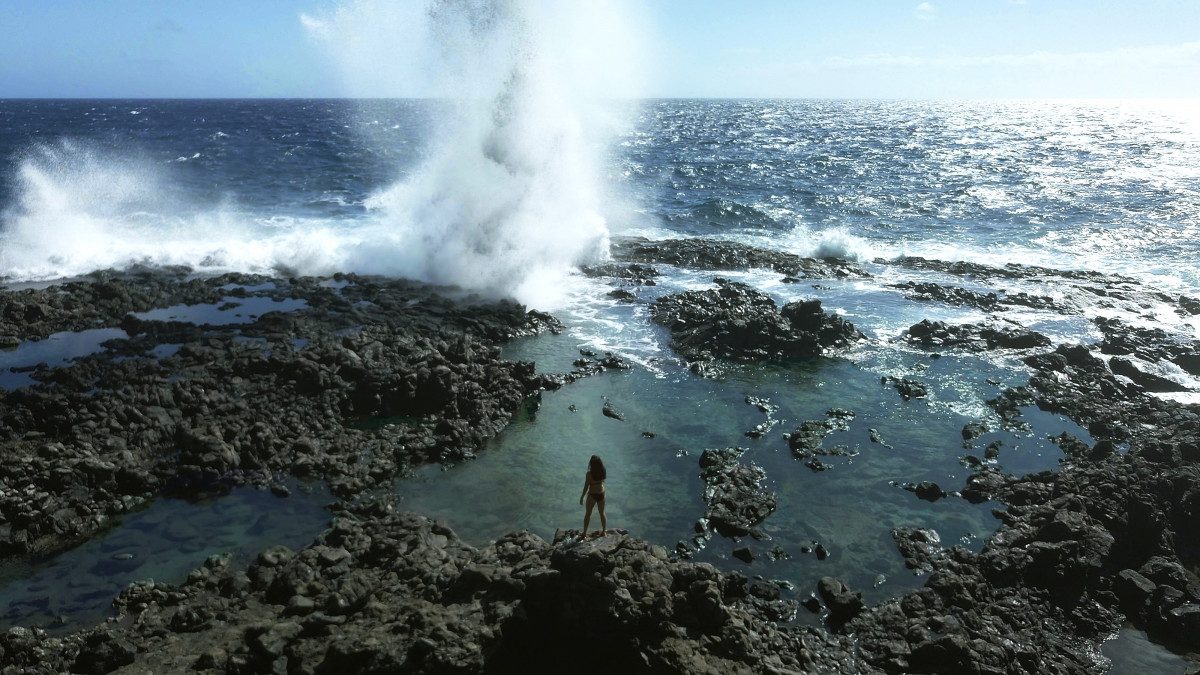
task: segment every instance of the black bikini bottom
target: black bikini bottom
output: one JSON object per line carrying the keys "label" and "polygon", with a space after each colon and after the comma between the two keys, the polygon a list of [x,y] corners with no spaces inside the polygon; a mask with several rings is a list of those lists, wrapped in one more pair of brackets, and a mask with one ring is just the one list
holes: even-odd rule
{"label": "black bikini bottom", "polygon": [[589,493],[588,497],[590,497],[596,502],[604,502],[605,493],[596,493],[598,494]]}

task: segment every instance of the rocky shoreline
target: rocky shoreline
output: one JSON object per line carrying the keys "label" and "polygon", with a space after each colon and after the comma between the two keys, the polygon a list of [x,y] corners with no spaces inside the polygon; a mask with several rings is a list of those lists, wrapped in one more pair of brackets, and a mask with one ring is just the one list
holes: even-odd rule
{"label": "rocky shoreline", "polygon": [[[29,369],[36,386],[0,393],[0,557],[9,559],[68,548],[163,493],[203,493],[234,482],[274,486],[286,475],[325,480],[336,498],[334,523],[304,550],[266,550],[247,568],[215,556],[180,584],[136,583],[116,598],[114,618],[64,636],[18,627],[0,636],[0,672],[437,672],[528,670],[534,652],[540,668],[651,672],[1097,672],[1097,645],[1127,620],[1182,650],[1200,650],[1200,409],[1152,395],[1165,390],[1164,363],[1191,373],[1199,354],[1197,342],[1097,317],[1101,342],[1051,348],[1047,337],[1013,324],[957,325],[923,321],[896,339],[917,350],[1013,350],[1031,368],[1029,382],[994,403],[1003,420],[1019,423],[1019,400],[1066,416],[1088,429],[1095,443],[1058,437],[1065,459],[1059,470],[1016,477],[981,461],[948,497],[997,502],[998,529],[978,553],[942,546],[936,532],[902,527],[891,534],[908,565],[929,575],[924,587],[872,607],[838,578],[822,578],[794,593],[779,584],[717,569],[621,533],[583,541],[564,531],[550,541],[519,531],[478,549],[457,538],[449,524],[398,511],[380,492],[416,464],[465,461],[543,391],[625,363],[616,358],[580,360],[574,373],[539,375],[532,364],[501,359],[500,346],[512,338],[560,329],[554,318],[513,305],[403,281],[339,275],[328,279],[274,279],[242,275],[195,279],[182,270],[134,270],[42,288],[0,291],[0,334],[10,347],[63,332],[118,327],[127,335],[70,364]],[[673,349],[703,375],[722,361],[787,361],[848,347],[864,338],[853,326],[808,301],[779,306],[751,286],[717,279],[713,290],[683,292],[646,304],[649,315],[671,332]],[[1190,316],[1194,301],[1100,274],[906,259],[888,265],[960,276],[971,284],[1046,281],[1061,291],[1051,296],[912,282],[897,289],[925,301],[969,305],[1003,313],[1017,304],[1085,317],[1097,306],[1147,312],[1150,303],[1165,303]],[[760,267],[790,280],[867,276],[846,261],[806,259],[717,240],[617,241],[612,262],[586,271],[631,296],[671,265],[718,272]],[[703,452],[697,469],[706,487],[705,524],[717,531],[751,534],[776,506],[759,470],[733,448]],[[200,324],[147,313],[176,305],[224,304],[225,315],[298,299],[304,306]],[[819,463],[821,441],[850,411],[829,410],[828,419],[803,423],[785,441],[797,458]],[[823,613],[825,628],[800,627],[786,620],[809,608]],[[584,634],[594,658],[579,662],[579,640]]]}

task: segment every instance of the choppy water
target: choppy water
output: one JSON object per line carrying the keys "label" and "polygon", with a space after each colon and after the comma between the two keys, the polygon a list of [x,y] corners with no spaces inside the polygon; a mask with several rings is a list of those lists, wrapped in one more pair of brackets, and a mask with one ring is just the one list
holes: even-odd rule
{"label": "choppy water", "polygon": [[[761,287],[779,302],[815,296],[850,319],[873,340],[842,357],[785,367],[740,367],[712,380],[695,378],[672,356],[665,331],[648,321],[644,303],[619,306],[606,297],[606,284],[576,275],[559,280],[556,313],[568,325],[565,334],[511,344],[508,355],[535,360],[543,371],[567,371],[579,348],[614,349],[639,365],[633,371],[604,374],[544,395],[539,409],[518,419],[476,460],[446,471],[430,468],[397,483],[397,494],[408,507],[448,518],[459,534],[476,543],[525,527],[546,536],[582,521],[577,501],[586,456],[599,451],[610,465],[609,523],[666,546],[690,539],[704,508],[697,461],[704,448],[740,445],[765,470],[780,507],[763,525],[770,541],[711,540],[695,557],[732,569],[793,582],[803,595],[820,575],[840,575],[875,601],[924,581],[904,569],[888,534],[895,525],[935,527],[946,543],[978,548],[996,526],[989,509],[954,498],[925,503],[893,483],[934,479],[949,491],[960,487],[968,472],[959,459],[993,440],[1003,441],[999,465],[1016,473],[1055,468],[1061,455],[1046,437],[1066,431],[1088,440],[1085,430],[1060,417],[1027,409],[1025,431],[996,431],[964,450],[959,431],[968,420],[994,419],[984,402],[1004,386],[1024,384],[1028,372],[1012,355],[928,355],[890,341],[921,318],[978,322],[978,311],[906,300],[888,282],[938,277],[871,262],[905,253],[992,263],[1009,261],[1126,272],[1162,287],[1196,293],[1200,288],[1200,119],[1197,108],[1179,104],[766,101],[658,101],[645,103],[602,165],[613,196],[603,213],[612,233],[724,237],[805,254],[856,257],[876,278],[783,285],[777,275],[754,272],[722,274]],[[388,222],[375,206],[378,196],[417,169],[428,148],[430,103],[380,101],[0,101],[0,218],[0,274],[15,280],[69,274],[132,261],[187,263],[200,269],[262,269],[281,264],[300,271],[376,270],[395,250],[374,245]],[[857,454],[824,459],[833,468],[816,474],[792,458],[781,435],[834,406],[857,413],[848,430],[827,439]],[[1064,343],[1098,338],[1088,318],[1028,310],[1005,314]],[[106,336],[61,336],[61,351],[24,345],[0,364],[58,363],[96,349]],[[639,299],[710,285],[713,275],[666,268],[660,286],[638,289]],[[746,395],[771,397],[780,423],[758,441],[742,436],[764,416],[742,401]],[[878,379],[883,375],[917,377],[931,386],[930,399],[904,402]],[[203,306],[156,309],[160,318],[217,315]],[[1162,310],[1161,324],[1200,335],[1200,326]],[[748,543],[759,556],[750,567],[730,556],[732,549]],[[627,415],[624,423],[600,415],[605,397]],[[827,561],[802,551],[815,540],[831,550]],[[0,386],[25,386],[30,378],[14,372]],[[791,557],[771,561],[764,555],[775,544]],[[891,448],[870,441],[872,427]]]}
{"label": "choppy water", "polygon": [[[1200,231],[1200,104],[1180,102],[649,101],[638,109],[601,169],[614,189],[601,210],[612,233],[631,230],[756,238],[797,251],[875,257],[911,253],[980,261],[1012,261],[1127,271],[1177,287],[1200,288],[1195,259]],[[445,114],[444,105],[415,101],[104,101],[0,101],[0,204],[7,230],[0,253],[0,274],[17,277],[50,276],[141,258],[215,267],[387,267],[378,258],[402,253],[388,249],[363,251],[390,226],[377,201],[396,180],[413,174],[429,147],[431,118]],[[89,248],[47,245],[64,232],[81,239]],[[461,175],[484,192],[497,186],[477,175]],[[134,232],[146,241],[117,240]]]}

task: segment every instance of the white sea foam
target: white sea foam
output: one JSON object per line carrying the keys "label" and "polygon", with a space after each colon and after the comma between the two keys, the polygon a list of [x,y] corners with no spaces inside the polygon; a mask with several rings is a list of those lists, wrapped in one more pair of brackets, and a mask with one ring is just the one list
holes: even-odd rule
{"label": "white sea foam", "polygon": [[[396,248],[379,253],[393,256],[392,272],[437,282],[508,291],[530,304],[552,306],[564,298],[556,291],[565,272],[578,264],[605,254],[608,234],[605,204],[611,200],[599,172],[608,141],[615,129],[611,108],[596,97],[615,94],[636,69],[618,65],[630,53],[629,36],[635,34],[615,1],[568,7],[531,0],[437,0],[415,17],[403,7],[399,24],[390,4],[371,2],[346,3],[329,19],[307,17],[306,23],[350,65],[362,61],[361,45],[376,45],[378,31],[404,31],[398,42],[416,45],[427,89],[448,100],[426,160],[411,176],[369,198],[365,203]],[[388,82],[368,82],[374,94]],[[413,21],[424,27],[414,32]]]}
{"label": "white sea foam", "polygon": [[[71,141],[35,148],[17,170],[16,199],[4,213],[0,244],[0,276],[19,279],[58,277],[134,263],[185,264],[204,269],[284,270],[316,274],[340,270],[411,277],[515,296],[528,303],[550,309],[565,298],[558,283],[571,267],[607,252],[606,204],[613,203],[599,169],[618,118],[598,98],[634,94],[619,80],[636,69],[616,65],[635,52],[628,43],[634,31],[615,1],[568,7],[529,0],[438,0],[406,4],[398,14],[390,3],[365,1],[344,3],[330,18],[306,18],[305,24],[349,67],[426,74],[427,93],[446,97],[425,161],[403,180],[370,196],[367,217],[350,221],[286,220],[247,214],[234,204],[188,204],[165,171],[148,161],[107,155]],[[363,55],[361,48],[399,42],[406,50]],[[389,95],[395,91],[359,91],[359,95]]]}

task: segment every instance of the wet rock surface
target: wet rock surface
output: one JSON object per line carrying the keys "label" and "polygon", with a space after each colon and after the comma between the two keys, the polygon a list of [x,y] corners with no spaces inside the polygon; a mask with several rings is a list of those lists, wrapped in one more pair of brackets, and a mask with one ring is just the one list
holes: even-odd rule
{"label": "wet rock surface", "polygon": [[1062,411],[1081,424],[1130,444],[1127,453],[1097,452],[1084,444],[1061,471],[1013,477],[986,468],[971,476],[962,496],[973,501],[992,498],[1007,506],[995,512],[1003,524],[977,555],[958,548],[942,550],[934,533],[906,528],[892,533],[909,566],[932,575],[925,587],[896,601],[870,608],[844,626],[861,640],[863,657],[874,666],[891,671],[948,672],[1094,672],[1098,669],[1084,644],[1104,639],[1127,616],[1159,638],[1182,649],[1197,650],[1196,634],[1185,632],[1192,616],[1191,595],[1175,586],[1195,587],[1199,548],[1194,544],[1200,507],[1200,471],[1193,448],[1200,431],[1196,409],[1152,397],[1123,382],[1088,348],[1067,346],[1026,358],[1035,371],[1025,395],[1042,409]]}
{"label": "wet rock surface", "polygon": [[870,278],[870,273],[853,264],[840,258],[806,258],[780,251],[758,248],[738,242],[703,238],[687,239],[651,240],[639,237],[620,237],[613,240],[611,252],[614,259],[621,262],[648,264],[665,264],[699,270],[723,270],[770,269],[793,279],[822,278]]}
{"label": "wet rock surface", "polygon": [[[721,672],[778,670],[852,672],[863,667],[842,638],[782,626],[775,619],[792,615],[796,602],[779,598],[777,587],[718,572],[709,565],[673,561],[663,549],[618,533],[580,541],[566,533],[552,543],[525,532],[512,533],[479,550],[464,544],[444,525],[412,514],[392,513],[385,505],[374,503],[346,511],[310,546],[297,552],[281,548],[266,551],[246,570],[215,556],[179,586],[149,582],[130,586],[116,601],[120,615],[96,629],[64,638],[52,638],[39,630],[15,629],[0,637],[0,659],[23,672],[107,672],[129,664],[155,672],[511,672],[528,670],[533,654],[545,668],[590,672]],[[581,662],[577,645],[582,634],[595,653]]]}
{"label": "wet rock surface", "polygon": [[776,496],[764,487],[765,471],[752,464],[745,464],[737,461],[745,451],[740,448],[706,449],[701,456],[699,462],[706,487],[705,496],[707,507],[705,518],[716,531],[725,536],[743,536],[751,533],[776,507]]}
{"label": "wet rock surface", "polygon": [[[805,607],[826,617],[825,629],[786,624],[798,603],[767,584],[684,560],[622,533],[578,542],[565,534],[551,543],[519,531],[476,550],[445,525],[364,497],[411,463],[465,460],[539,389],[569,382],[499,358],[498,344],[512,337],[555,328],[553,320],[510,305],[454,299],[414,284],[349,278],[336,290],[316,280],[278,280],[263,294],[306,299],[304,310],[265,314],[234,329],[126,316],[153,306],[118,300],[88,316],[123,327],[131,336],[67,367],[35,371],[38,387],[3,393],[1,534],[6,556],[64,546],[166,489],[199,491],[214,481],[273,481],[278,473],[324,477],[341,500],[334,525],[303,550],[268,549],[248,568],[214,557],[180,585],[145,583],[130,586],[115,602],[117,617],[96,628],[56,638],[36,629],[13,629],[0,636],[0,665],[9,672],[172,672],[465,672],[527,669],[531,652],[549,669],[650,672],[1098,672],[1094,647],[1127,619],[1181,650],[1200,651],[1200,409],[1157,397],[1117,357],[1148,375],[1166,361],[1185,371],[1195,344],[1114,322],[1099,322],[1102,344],[987,348],[1028,349],[1029,384],[1006,389],[990,403],[1004,425],[1018,425],[1024,405],[1063,414],[1087,429],[1094,443],[1061,437],[1062,470],[1014,476],[987,465],[972,466],[960,495],[971,502],[993,501],[1000,527],[979,552],[943,546],[935,532],[901,527],[891,533],[899,554],[927,580],[923,587],[872,607],[841,580],[826,576],[800,592]],[[752,290],[723,282],[718,289],[663,309],[686,357],[769,360],[799,339],[794,322],[812,311],[786,313]],[[737,536],[751,535],[777,504],[761,472],[734,448],[706,451],[700,461],[705,488],[705,526]],[[1059,279],[1105,292],[1106,302],[1140,302],[1151,296],[1118,278],[1061,272]],[[640,253],[636,264],[706,264],[741,260],[680,246]],[[943,265],[939,271],[979,279],[1031,279],[1053,270]],[[232,293],[221,278],[163,298],[170,303],[216,302]],[[67,311],[44,311],[27,334],[14,322],[4,330],[32,337],[76,326]],[[814,450],[846,416],[830,414],[796,440],[805,453]],[[586,633],[602,656],[580,665],[575,640]],[[754,339],[710,326],[754,322]],[[763,565],[761,544],[748,543],[739,557]],[[937,487],[936,509],[957,498],[945,481]],[[146,356],[163,343],[183,345],[165,359]],[[603,360],[585,359],[578,376],[604,370]],[[987,432],[983,425],[962,431],[968,444]],[[971,327],[962,346],[987,338]],[[138,285],[115,275],[103,283]],[[369,431],[354,424],[383,421]]]}
{"label": "wet rock surface", "polygon": [[716,278],[717,288],[703,291],[690,291],[661,297],[650,306],[652,319],[670,329],[672,336],[671,347],[690,362],[702,364],[718,359],[753,361],[782,360],[818,356],[827,348],[846,346],[863,337],[852,324],[823,310],[818,300],[787,303],[782,309],[767,295],[745,284]]}
{"label": "wet rock surface", "polygon": [[592,265],[581,266],[581,272],[590,277],[609,277],[623,280],[635,285],[656,286],[656,278],[661,276],[660,272],[652,266],[635,263],[622,264],[622,263],[611,262]]}
{"label": "wet rock surface", "polygon": [[998,349],[1027,349],[1050,346],[1051,340],[1043,334],[1015,325],[984,325],[980,326],[968,324],[950,325],[940,321],[923,320],[905,331],[904,339],[911,344],[928,348],[941,348],[954,347],[974,351]]}
{"label": "wet rock surface", "polygon": [[[104,528],[113,517],[142,505],[162,492],[202,492],[217,484],[253,482],[269,485],[277,473],[327,479],[335,495],[345,498],[386,483],[413,464],[469,459],[484,440],[501,430],[523,402],[547,384],[529,364],[501,360],[498,345],[513,337],[557,328],[555,320],[508,302],[485,302],[406,282],[347,277],[342,288],[329,288],[319,279],[270,280],[239,275],[190,280],[168,273],[161,275],[97,275],[99,279],[36,291],[0,292],[8,307],[36,302],[64,308],[25,330],[40,333],[78,326],[68,309],[106,297],[86,319],[121,323],[131,337],[107,342],[105,351],[35,373],[38,385],[0,393],[0,556],[50,552],[70,545]],[[198,326],[177,321],[151,321],[119,313],[155,302],[193,301],[245,294],[245,285],[260,285],[268,296],[304,297],[308,307],[287,313],[270,312],[244,324]],[[154,349],[163,343],[179,345],[172,355],[156,359]],[[358,429],[356,420],[388,420],[376,430]]]}

